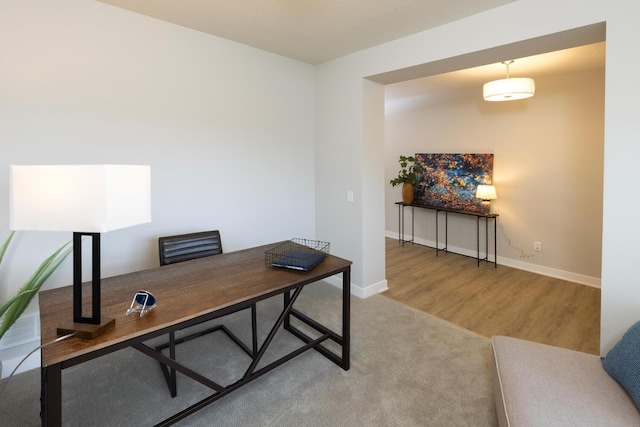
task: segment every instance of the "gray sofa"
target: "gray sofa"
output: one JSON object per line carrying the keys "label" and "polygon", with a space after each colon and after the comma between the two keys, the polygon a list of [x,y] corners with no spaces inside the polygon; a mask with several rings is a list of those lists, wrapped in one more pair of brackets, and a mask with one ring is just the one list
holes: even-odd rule
{"label": "gray sofa", "polygon": [[604,370],[599,356],[503,336],[492,337],[493,381],[499,427],[543,426],[640,426],[640,413],[631,396]]}

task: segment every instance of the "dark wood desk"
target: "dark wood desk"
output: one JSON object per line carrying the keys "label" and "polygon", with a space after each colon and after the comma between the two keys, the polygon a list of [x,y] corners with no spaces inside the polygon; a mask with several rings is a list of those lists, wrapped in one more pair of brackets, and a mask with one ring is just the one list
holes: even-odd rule
{"label": "dark wood desk", "polygon": [[[171,425],[302,353],[313,348],[345,370],[350,368],[350,270],[351,262],[331,255],[308,273],[265,267],[265,251],[277,245],[273,244],[108,278],[102,280],[102,314],[116,319],[115,327],[92,340],[85,340],[73,337],[43,348],[41,354],[42,396],[42,426],[62,426],[62,370],[127,347],[132,347],[212,389],[212,395],[157,425]],[[257,302],[278,295],[284,295],[284,309],[250,363],[242,379],[233,384],[221,385],[191,370],[144,343],[146,340],[229,314],[249,307]],[[342,274],[342,335],[330,330],[294,308],[294,304],[304,286],[337,274]],[[40,292],[41,341],[46,343],[56,339],[56,327],[69,321],[72,314],[72,289],[71,286]],[[301,347],[266,366],[255,370],[276,333],[282,327],[298,337],[304,343]],[[134,293],[139,290],[147,290],[158,300],[158,307],[145,316],[125,315]],[[295,317],[317,331],[317,337],[310,337],[291,324],[290,317]],[[330,338],[340,346],[342,354],[336,354],[321,344]]]}
{"label": "dark wood desk", "polygon": [[[436,254],[441,250],[448,251],[448,214],[451,213],[476,217],[477,247],[477,264],[479,267],[481,261],[489,262],[489,238],[488,223],[490,219],[494,219],[494,267],[497,267],[497,220],[498,214],[486,214],[478,212],[466,211],[427,205],[416,203],[407,204],[403,202],[396,202],[399,208],[399,241],[403,246],[405,242],[414,243],[414,208],[418,208],[436,211],[436,228],[435,232],[436,248]],[[405,206],[411,207],[411,240],[404,240],[405,230],[404,210]],[[439,213],[445,212],[445,243],[444,248],[439,248]],[[485,221],[485,257],[480,259],[480,221],[483,217]]]}

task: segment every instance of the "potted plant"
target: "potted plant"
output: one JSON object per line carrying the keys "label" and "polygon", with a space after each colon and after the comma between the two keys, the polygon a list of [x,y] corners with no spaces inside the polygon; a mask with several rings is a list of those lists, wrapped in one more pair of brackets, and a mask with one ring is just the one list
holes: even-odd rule
{"label": "potted plant", "polygon": [[417,178],[417,174],[422,173],[422,168],[418,165],[415,164],[415,158],[412,156],[408,156],[400,155],[399,159],[400,167],[398,174],[398,176],[390,181],[391,185],[395,187],[397,185],[402,184],[402,193],[403,203],[408,204],[412,203],[414,195],[414,188]]}
{"label": "potted plant", "polygon": [[[5,302],[0,305],[0,339],[22,314],[47,279],[68,256],[72,251],[71,241],[69,241],[44,260],[24,284],[17,294]],[[0,247],[0,265],[15,232],[11,231],[5,242]],[[0,360],[0,375],[2,366]]]}

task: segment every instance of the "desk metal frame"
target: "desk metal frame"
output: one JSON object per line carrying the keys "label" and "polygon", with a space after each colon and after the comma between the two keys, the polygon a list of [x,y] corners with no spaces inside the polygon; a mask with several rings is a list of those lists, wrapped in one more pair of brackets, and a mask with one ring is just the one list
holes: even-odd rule
{"label": "desk metal frame", "polygon": [[[494,219],[494,262],[494,267],[497,268],[497,220],[498,214],[487,214],[476,212],[457,210],[414,203],[408,204],[401,202],[395,202],[398,206],[399,217],[399,242],[404,246],[405,242],[415,244],[414,237],[414,227],[415,223],[414,208],[418,208],[432,210],[436,211],[436,224],[435,237],[436,245],[435,247],[437,256],[440,251],[448,252],[448,217],[449,213],[472,216],[476,216],[477,252],[477,266],[479,266],[481,261],[489,262],[489,234],[488,223],[490,219]],[[411,240],[405,240],[405,219],[404,210],[405,206],[411,207]],[[444,247],[440,249],[439,238],[439,215],[442,211],[445,215],[445,238]],[[483,217],[485,221],[485,254],[484,258],[480,258],[480,221]]]}
{"label": "desk metal frame", "polygon": [[[261,247],[238,251],[105,279],[103,283],[103,312],[116,319],[116,327],[90,341],[73,337],[43,348],[41,367],[41,408],[42,426],[62,426],[62,370],[127,347],[132,347],[165,365],[212,389],[211,395],[156,425],[161,426],[172,425],[308,350],[314,349],[345,370],[350,368],[350,270],[351,262],[331,255],[309,273],[302,273],[266,267],[263,253],[276,245],[267,245]],[[172,355],[168,356],[144,343],[149,339],[248,308],[260,301],[281,294],[284,299],[284,307],[259,349],[251,355],[249,364],[241,379],[232,384],[222,385],[179,363]],[[305,286],[336,274],[342,274],[342,332],[338,334],[296,309],[294,305]],[[55,327],[72,313],[72,293],[71,286],[40,292],[40,306],[42,343],[55,339]],[[261,368],[256,368],[281,327],[300,339],[304,345]],[[124,315],[132,296],[140,288],[145,288],[158,299],[158,307],[142,318]],[[314,330],[315,339],[291,324],[291,317],[295,317]],[[340,345],[341,352],[337,353],[322,345],[329,339]],[[170,303],[173,309],[163,311]],[[172,298],[181,302],[172,305]]]}

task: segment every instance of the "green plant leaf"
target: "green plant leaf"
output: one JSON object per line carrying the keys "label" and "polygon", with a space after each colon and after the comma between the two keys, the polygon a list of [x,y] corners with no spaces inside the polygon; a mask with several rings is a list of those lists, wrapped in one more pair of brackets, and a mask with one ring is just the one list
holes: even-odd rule
{"label": "green plant leaf", "polygon": [[[1,319],[0,326],[0,339],[22,314],[48,278],[69,255],[72,251],[71,240],[59,248],[53,254],[46,258],[23,285],[18,294],[5,303],[0,308],[0,315]],[[8,246],[8,243],[13,235],[13,230],[3,246],[0,255],[3,255]]]}
{"label": "green plant leaf", "polygon": [[[399,155],[399,163],[401,168],[399,172],[397,177],[390,181],[390,184],[395,187],[397,185],[405,183],[415,184],[417,180],[416,174],[419,174],[423,172],[422,168],[414,163],[416,157],[410,156]],[[408,163],[413,163],[411,165]]]}
{"label": "green plant leaf", "polygon": [[0,266],[1,264],[7,249],[8,248],[13,236],[15,233],[15,231],[11,230],[6,240],[0,248]]}
{"label": "green plant leaf", "polygon": [[16,295],[10,299],[1,306],[0,307],[0,318],[7,311],[9,307],[13,304],[24,295],[30,291],[24,291],[26,292],[21,292]]}

